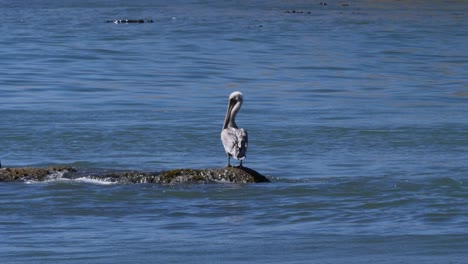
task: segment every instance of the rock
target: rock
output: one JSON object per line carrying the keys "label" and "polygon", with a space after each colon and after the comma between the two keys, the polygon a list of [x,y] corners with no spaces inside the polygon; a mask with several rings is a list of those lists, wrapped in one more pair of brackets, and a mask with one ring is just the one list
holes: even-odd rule
{"label": "rock", "polygon": [[64,174],[69,172],[73,172],[77,170],[70,167],[57,167],[39,168],[24,167],[20,168],[0,168],[0,182],[23,181],[35,180],[36,181],[43,181],[47,179],[47,178],[55,173],[60,172]]}
{"label": "rock", "polygon": [[252,169],[244,167],[232,167],[208,169],[177,169],[159,172],[143,172],[133,171],[105,173],[95,173],[91,174],[86,172],[80,172],[73,168],[67,167],[51,167],[47,168],[6,168],[0,169],[0,182],[29,181],[40,181],[63,178],[68,179],[73,179],[85,177],[91,179],[95,179],[109,182],[126,183],[147,183],[166,184],[189,183],[249,183],[270,182],[267,178],[256,171]]}
{"label": "rock", "polygon": [[204,169],[177,169],[159,172],[140,172],[136,171],[130,172],[117,172],[99,175],[88,176],[94,179],[123,183],[148,183],[165,184],[188,183],[249,183],[270,182],[267,178],[254,170],[244,167],[240,168],[234,167],[225,167],[227,168]]}

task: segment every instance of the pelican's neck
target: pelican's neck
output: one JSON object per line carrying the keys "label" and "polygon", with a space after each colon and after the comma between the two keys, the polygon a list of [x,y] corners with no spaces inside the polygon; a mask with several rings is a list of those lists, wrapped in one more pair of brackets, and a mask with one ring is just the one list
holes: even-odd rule
{"label": "pelican's neck", "polygon": [[224,124],[224,129],[229,128],[227,127],[238,128],[236,123],[235,122],[235,118],[242,104],[242,102],[240,101],[230,100],[227,111]]}

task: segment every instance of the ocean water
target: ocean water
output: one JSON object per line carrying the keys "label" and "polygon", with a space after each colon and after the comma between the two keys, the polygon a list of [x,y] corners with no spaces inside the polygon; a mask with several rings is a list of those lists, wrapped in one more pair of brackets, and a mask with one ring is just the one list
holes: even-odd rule
{"label": "ocean water", "polygon": [[[244,103],[236,122],[249,132],[249,147],[244,165],[270,177],[272,184],[149,185],[112,184],[103,181],[58,179],[40,183],[0,183],[0,259],[2,263],[435,263],[465,263],[468,258],[468,45],[468,4],[464,1],[326,1],[264,1],[112,1],[0,0],[0,50],[0,157],[3,167],[65,165],[92,171],[102,169],[156,171],[177,168],[213,168],[227,164],[220,138],[229,93],[239,90],[244,94]],[[105,22],[116,19],[152,19],[155,23],[117,24]]]}

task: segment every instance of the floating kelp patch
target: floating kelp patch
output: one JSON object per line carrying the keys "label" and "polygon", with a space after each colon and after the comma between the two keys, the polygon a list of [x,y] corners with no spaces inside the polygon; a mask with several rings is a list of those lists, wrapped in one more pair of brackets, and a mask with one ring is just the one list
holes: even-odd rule
{"label": "floating kelp patch", "polygon": [[100,173],[80,172],[74,168],[68,167],[27,168],[4,168],[0,169],[0,182],[20,182],[62,180],[73,180],[86,178],[92,180],[97,180],[112,183],[145,183],[166,184],[189,183],[249,183],[270,182],[267,178],[256,171],[252,169],[244,167],[232,167],[208,169],[179,169],[157,172],[145,172],[133,171]]}
{"label": "floating kelp patch", "polygon": [[105,22],[109,23],[120,24],[139,23],[153,23],[154,21],[150,19],[149,20],[139,19],[123,19],[121,20],[108,20]]}
{"label": "floating kelp patch", "polygon": [[302,14],[306,13],[307,14],[311,14],[311,12],[309,11],[306,12],[304,11],[288,10],[287,10],[285,11],[284,12],[284,13],[293,14]]}

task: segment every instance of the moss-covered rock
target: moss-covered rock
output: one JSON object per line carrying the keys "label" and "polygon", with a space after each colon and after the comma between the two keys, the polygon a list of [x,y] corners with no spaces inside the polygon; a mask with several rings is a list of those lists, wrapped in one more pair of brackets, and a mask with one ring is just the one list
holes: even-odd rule
{"label": "moss-covered rock", "polygon": [[247,183],[270,182],[266,177],[252,169],[244,167],[232,167],[208,169],[177,169],[159,172],[143,172],[133,171],[105,173],[94,173],[90,174],[85,172],[80,172],[73,168],[67,167],[50,167],[46,168],[4,168],[0,169],[0,182],[25,181],[41,181],[60,178],[72,179],[83,177],[111,182],[126,183],[150,183],[165,184],[188,183]]}
{"label": "moss-covered rock", "polygon": [[230,167],[225,168],[205,169],[178,169],[169,171],[161,172],[158,177],[158,183],[181,183],[185,182],[206,183],[224,182],[237,183],[247,183],[270,182],[266,177],[251,169],[243,167],[242,168]]}
{"label": "moss-covered rock", "polygon": [[70,167],[53,167],[41,168],[23,167],[18,168],[0,168],[0,182],[23,181],[35,180],[36,181],[42,181],[46,180],[50,177],[53,177],[53,175],[59,173],[63,177],[67,173],[75,172],[76,170]]}

